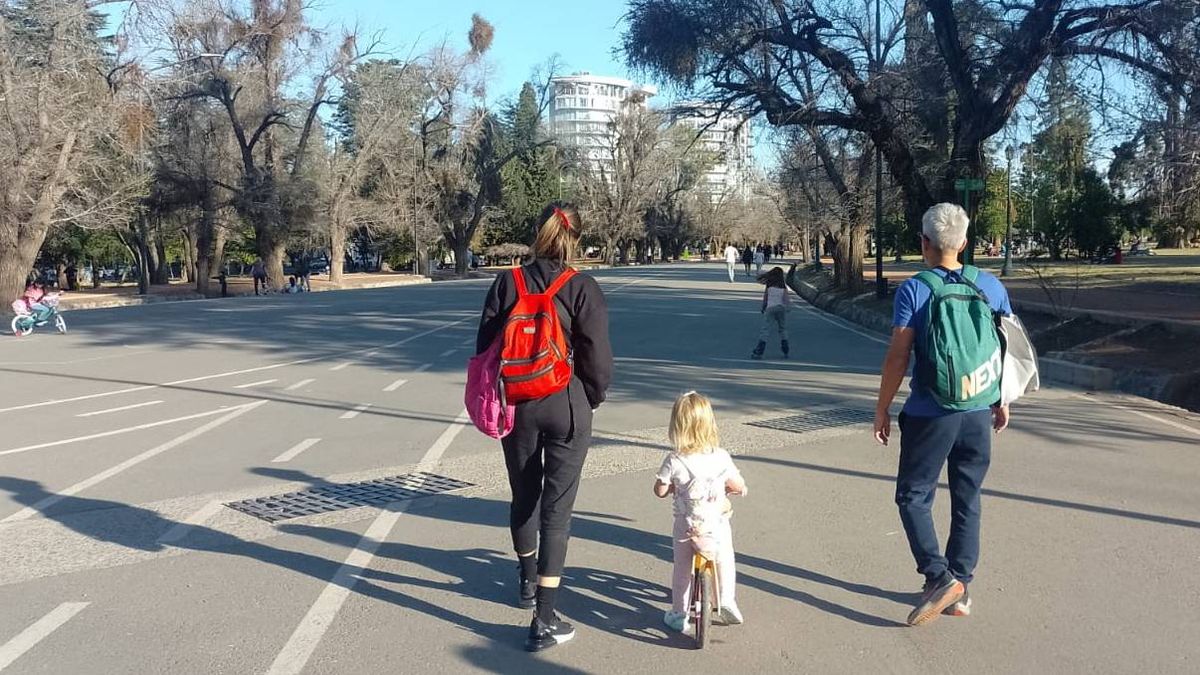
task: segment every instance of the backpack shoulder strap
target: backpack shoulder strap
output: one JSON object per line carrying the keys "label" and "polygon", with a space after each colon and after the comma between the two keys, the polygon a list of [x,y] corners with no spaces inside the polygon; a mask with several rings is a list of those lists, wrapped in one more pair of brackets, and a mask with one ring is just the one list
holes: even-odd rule
{"label": "backpack shoulder strap", "polygon": [[976,266],[965,265],[958,273],[960,283],[969,286],[985,303],[990,305],[990,301],[986,293],[976,283],[979,277],[980,271]]}
{"label": "backpack shoulder strap", "polygon": [[518,296],[518,300],[528,295],[528,291],[522,267],[518,266],[513,269],[512,273]]}
{"label": "backpack shoulder strap", "polygon": [[575,276],[576,272],[573,268],[567,267],[551,285],[546,289],[545,294],[552,296],[556,295],[565,285],[569,280]]}
{"label": "backpack shoulder strap", "polygon": [[945,285],[945,280],[939,275],[929,270],[924,270],[912,277],[927,286],[931,291],[935,292]]}

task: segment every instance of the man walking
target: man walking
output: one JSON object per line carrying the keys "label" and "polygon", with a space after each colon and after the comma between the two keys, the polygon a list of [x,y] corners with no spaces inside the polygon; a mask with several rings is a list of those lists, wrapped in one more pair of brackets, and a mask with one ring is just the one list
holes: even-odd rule
{"label": "man walking", "polygon": [[[907,618],[910,625],[922,625],[946,614],[965,617],[971,611],[968,590],[979,555],[981,486],[990,463],[991,433],[1002,431],[1008,425],[1009,409],[998,404],[1001,349],[993,313],[1012,314],[1007,292],[995,276],[958,262],[958,255],[967,244],[968,215],[957,204],[937,204],[924,213],[921,236],[923,257],[930,269],[905,282],[895,294],[892,340],[884,361],[873,432],[877,442],[887,446],[891,430],[890,406],[907,372],[911,352],[916,354],[910,393],[899,416],[900,452],[895,498],[918,572],[926,576],[922,598]],[[947,464],[952,516],[948,542],[943,555],[930,513],[941,468]]]}
{"label": "man walking", "polygon": [[730,283],[735,282],[735,276],[736,266],[740,255],[738,250],[731,242],[724,251],[724,255],[727,266],[728,275]]}

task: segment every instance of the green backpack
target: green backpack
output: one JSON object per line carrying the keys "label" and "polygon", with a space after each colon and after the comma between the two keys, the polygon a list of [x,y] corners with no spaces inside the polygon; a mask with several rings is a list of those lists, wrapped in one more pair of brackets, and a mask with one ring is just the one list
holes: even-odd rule
{"label": "green backpack", "polygon": [[1000,378],[1002,370],[1002,346],[995,315],[985,295],[975,283],[979,275],[979,268],[965,265],[961,270],[949,274],[945,278],[927,269],[914,277],[931,289],[932,295],[926,307],[926,328],[916,364],[920,384],[926,388],[942,408],[957,411],[969,410],[987,407],[1000,400]]}

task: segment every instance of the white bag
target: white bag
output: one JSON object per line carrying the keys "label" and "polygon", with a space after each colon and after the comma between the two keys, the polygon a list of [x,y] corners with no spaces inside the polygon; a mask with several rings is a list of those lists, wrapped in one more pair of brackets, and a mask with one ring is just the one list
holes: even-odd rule
{"label": "white bag", "polygon": [[1003,348],[1003,356],[1001,382],[1001,404],[1007,406],[1027,393],[1038,391],[1040,387],[1037,353],[1021,321],[1016,315],[1003,315],[1000,321],[999,327]]}

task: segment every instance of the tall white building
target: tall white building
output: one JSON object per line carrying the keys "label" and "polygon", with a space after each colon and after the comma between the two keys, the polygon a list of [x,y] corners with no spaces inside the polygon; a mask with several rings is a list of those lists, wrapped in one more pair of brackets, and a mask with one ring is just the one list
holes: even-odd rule
{"label": "tall white building", "polygon": [[585,72],[552,79],[553,94],[550,102],[549,119],[552,131],[566,145],[572,145],[584,149],[592,162],[612,161],[609,155],[614,143],[615,131],[611,124],[617,116],[635,106],[645,106],[647,100],[658,92],[654,86],[636,85],[631,81],[617,77],[597,76]]}
{"label": "tall white building", "polygon": [[718,160],[706,172],[697,188],[708,193],[714,202],[732,199],[744,200],[749,198],[753,179],[751,124],[744,117],[729,113],[720,114],[720,108],[714,105],[699,103],[685,103],[677,105],[671,116],[675,123],[694,130],[700,134],[699,143],[703,150],[714,154]]}

